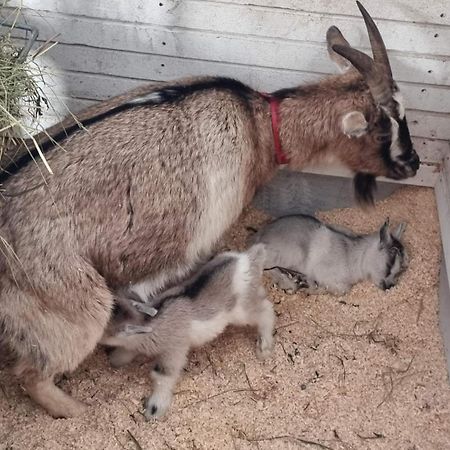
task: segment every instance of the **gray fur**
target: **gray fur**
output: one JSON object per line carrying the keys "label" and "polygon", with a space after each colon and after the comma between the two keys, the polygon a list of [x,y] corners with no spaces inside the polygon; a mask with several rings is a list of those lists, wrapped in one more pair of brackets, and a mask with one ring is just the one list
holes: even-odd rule
{"label": "gray fur", "polygon": [[[145,414],[146,418],[157,418],[163,415],[170,405],[173,389],[186,363],[188,353],[191,348],[203,345],[215,338],[229,325],[252,325],[258,328],[257,356],[261,358],[267,357],[273,347],[274,313],[272,304],[268,299],[262,283],[262,272],[265,254],[263,245],[255,245],[245,253],[222,253],[209,262],[196,274],[187,281],[153,298],[143,298],[141,303],[121,295],[118,299],[119,304],[126,310],[130,310],[130,304],[137,306],[134,313],[115,317],[110,324],[102,341],[103,344],[117,346],[110,356],[111,363],[115,366],[120,366],[129,362],[138,354],[143,354],[149,357],[157,357],[151,375],[154,381],[152,396],[147,400]],[[157,306],[158,312],[155,317],[149,319],[145,308],[150,305]]]}
{"label": "gray fur", "polygon": [[[393,231],[389,231],[388,219],[378,232],[364,235],[354,233],[346,228],[324,223],[310,216],[302,215],[281,217],[262,228],[253,238],[254,242],[264,243],[266,247],[265,267],[275,283],[283,289],[296,291],[301,283],[307,282],[310,292],[326,291],[338,295],[344,294],[357,282],[368,279],[384,290],[395,285],[401,272],[405,269],[407,262],[406,253],[400,241],[406,224],[401,224]],[[303,278],[290,277],[274,266],[278,266],[305,274]]]}

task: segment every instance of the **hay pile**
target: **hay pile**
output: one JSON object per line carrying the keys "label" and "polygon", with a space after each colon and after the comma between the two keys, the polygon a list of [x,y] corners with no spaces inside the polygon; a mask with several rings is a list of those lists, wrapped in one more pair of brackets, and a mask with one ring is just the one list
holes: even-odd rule
{"label": "hay pile", "polygon": [[22,42],[23,32],[21,32],[22,26],[16,25],[20,21],[21,11],[20,7],[14,10],[9,9],[5,10],[6,2],[0,9],[0,16],[5,18],[1,21],[0,36],[0,166],[6,167],[14,157],[10,155],[2,164],[2,158],[7,150],[22,144],[27,148],[34,147],[51,174],[51,170],[33,135],[43,130],[40,120],[46,110],[56,111],[47,98],[44,90],[48,85],[48,75],[45,70],[36,60],[57,43],[48,41],[39,47],[31,56],[23,51]]}
{"label": "hay pile", "polygon": [[28,61],[19,62],[18,58],[21,50],[13,43],[9,33],[0,37],[0,81],[1,85],[0,96],[0,145],[3,149],[10,140],[14,141],[17,136],[17,127],[21,128],[25,127],[26,119],[29,118],[34,123],[42,113],[42,104],[47,102],[38,83],[39,72],[33,72]]}

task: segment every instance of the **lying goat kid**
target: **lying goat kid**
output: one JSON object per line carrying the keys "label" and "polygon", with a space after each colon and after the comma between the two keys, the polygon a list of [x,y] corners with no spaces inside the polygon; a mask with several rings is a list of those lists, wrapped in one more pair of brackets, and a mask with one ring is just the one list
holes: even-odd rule
{"label": "lying goat kid", "polygon": [[[360,236],[345,228],[329,225],[307,215],[294,215],[279,218],[258,231],[253,240],[265,244],[266,252],[265,268],[274,281],[282,289],[295,291],[306,283],[310,293],[325,291],[338,295],[344,294],[357,282],[369,279],[382,289],[388,289],[395,285],[399,275],[406,268],[406,254],[400,239],[406,226],[403,222],[392,233],[389,229],[389,220],[387,220],[378,232]],[[294,271],[295,276],[288,276],[285,269]]]}
{"label": "lying goat kid", "polygon": [[[257,325],[259,336],[257,350],[258,357],[263,358],[269,355],[273,345],[274,313],[272,304],[268,299],[262,283],[262,273],[265,254],[263,245],[256,245],[244,253],[225,252],[217,256],[209,262],[189,281],[145,302],[138,301],[131,296],[123,295],[118,296],[119,309],[102,340],[102,344],[118,346],[109,356],[114,367],[129,363],[136,355],[141,354],[157,358],[152,370],[153,386],[153,393],[146,403],[145,417],[150,418],[157,418],[165,413],[171,402],[173,389],[185,364],[190,348],[200,346],[214,339],[229,325]],[[129,293],[133,294],[132,286]]]}

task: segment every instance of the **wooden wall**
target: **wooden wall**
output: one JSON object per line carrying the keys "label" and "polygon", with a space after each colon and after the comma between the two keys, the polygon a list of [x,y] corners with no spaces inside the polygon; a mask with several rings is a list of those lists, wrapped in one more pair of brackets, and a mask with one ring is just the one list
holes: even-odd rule
{"label": "wooden wall", "polygon": [[[39,28],[41,42],[59,33],[57,46],[45,55],[46,61],[55,75],[55,89],[74,112],[92,103],[112,96],[149,80],[161,81],[189,75],[214,74],[235,77],[261,90],[272,90],[318,79],[336,70],[328,58],[325,43],[326,29],[333,24],[339,27],[352,45],[368,51],[368,40],[363,21],[353,0],[329,1],[325,0],[30,0],[22,0],[26,20]],[[410,128],[423,159],[437,161],[449,150],[450,130],[450,0],[398,0],[394,1],[364,0],[364,4],[378,24],[389,51],[394,73],[406,99]]]}

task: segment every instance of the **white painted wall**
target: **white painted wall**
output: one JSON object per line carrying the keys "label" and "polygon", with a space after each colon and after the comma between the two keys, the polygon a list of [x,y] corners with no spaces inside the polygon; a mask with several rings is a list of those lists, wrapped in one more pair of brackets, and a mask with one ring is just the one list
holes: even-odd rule
{"label": "white painted wall", "polygon": [[[272,90],[319,79],[322,75],[336,72],[333,63],[328,59],[325,43],[326,29],[333,24],[339,27],[352,45],[367,51],[369,45],[363,21],[353,0],[113,0],[22,0],[26,20],[39,28],[41,42],[59,33],[59,45],[46,55],[46,61],[57,75],[55,88],[62,93],[67,104],[74,112],[97,101],[110,97],[149,80],[161,81],[189,75],[214,74],[234,77],[262,90]],[[449,150],[450,130],[450,0],[362,0],[377,22],[389,51],[395,77],[406,97],[410,127],[422,159],[436,161]]]}

